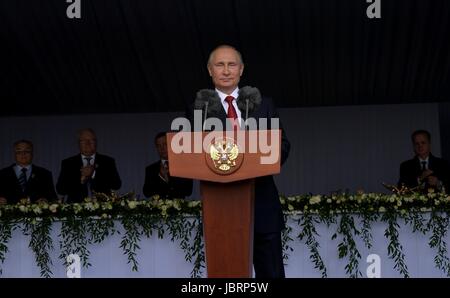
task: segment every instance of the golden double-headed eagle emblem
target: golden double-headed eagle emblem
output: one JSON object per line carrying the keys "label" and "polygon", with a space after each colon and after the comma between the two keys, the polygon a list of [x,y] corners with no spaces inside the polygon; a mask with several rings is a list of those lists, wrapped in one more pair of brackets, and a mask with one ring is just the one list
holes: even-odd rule
{"label": "golden double-headed eagle emblem", "polygon": [[237,145],[233,139],[227,138],[222,138],[220,139],[216,139],[216,141],[210,145],[209,154],[214,164],[215,168],[223,172],[227,172],[231,170],[236,166],[236,160],[239,154],[239,150]]}

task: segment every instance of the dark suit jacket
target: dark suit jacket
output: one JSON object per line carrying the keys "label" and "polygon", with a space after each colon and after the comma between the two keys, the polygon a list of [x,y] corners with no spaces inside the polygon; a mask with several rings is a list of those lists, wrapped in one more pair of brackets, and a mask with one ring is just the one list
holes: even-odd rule
{"label": "dark suit jacket", "polygon": [[[414,158],[403,162],[400,166],[400,178],[398,184],[400,186],[403,184],[408,187],[412,188],[418,186],[417,176],[418,178],[422,173],[420,161],[419,161],[418,157],[414,157]],[[430,154],[429,159],[429,164],[428,168],[433,171],[433,176],[436,176],[443,184],[447,193],[449,193],[450,172],[450,168],[449,163],[445,160],[436,157]],[[428,189],[427,184],[424,188]]]}
{"label": "dark suit jacket", "polygon": [[192,191],[192,180],[188,179],[181,178],[175,177],[170,177],[168,183],[162,179],[159,175],[160,169],[160,160],[146,167],[145,174],[145,181],[143,189],[143,192],[146,197],[150,197],[157,194],[165,198],[184,198],[191,195]]}
{"label": "dark suit jacket", "polygon": [[[80,202],[87,196],[87,189],[85,184],[81,184],[81,175],[80,170],[83,164],[80,153],[62,161],[60,174],[57,182],[56,189],[59,194],[67,196],[67,203]],[[91,181],[91,189],[96,192],[110,194],[112,190],[118,190],[121,186],[121,180],[116,167],[115,160],[108,156],[96,153],[94,164],[95,166],[95,176]]]}
{"label": "dark suit jacket", "polygon": [[[281,231],[284,227],[284,220],[279,199],[279,194],[272,175],[255,178],[255,222],[254,224],[256,233],[269,233]],[[266,129],[270,129],[270,118],[279,118],[277,111],[271,99],[266,97],[262,97],[262,101],[259,107],[249,114],[249,118],[255,118],[257,121],[261,118],[267,118],[269,127]],[[289,154],[290,149],[290,145],[285,132],[282,128],[281,161],[281,165],[285,162]],[[208,113],[208,117],[216,117],[222,120],[225,129],[226,116],[227,116],[225,111],[222,107],[217,114]],[[194,123],[193,118],[194,105],[192,105],[187,112],[187,117],[192,125]],[[280,120],[280,129],[282,124]]]}
{"label": "dark suit jacket", "polygon": [[35,202],[37,199],[44,198],[50,201],[58,199],[57,198],[53,181],[52,173],[44,168],[34,165],[32,165],[30,177],[27,182],[25,192],[22,189],[20,185],[14,169],[15,164],[14,164],[6,168],[0,170],[0,197],[5,197],[8,203],[16,203],[21,199],[29,197],[31,202]]}

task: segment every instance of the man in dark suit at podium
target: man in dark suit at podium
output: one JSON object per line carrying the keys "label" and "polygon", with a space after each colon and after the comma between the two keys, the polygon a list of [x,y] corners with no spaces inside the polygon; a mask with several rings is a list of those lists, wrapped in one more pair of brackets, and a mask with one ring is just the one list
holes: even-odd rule
{"label": "man in dark suit at podium", "polygon": [[431,189],[438,191],[445,190],[446,193],[449,193],[450,171],[450,167],[447,161],[432,155],[431,150],[431,136],[429,132],[425,130],[416,130],[411,136],[415,157],[402,163],[400,166],[400,178],[398,183],[399,187],[403,185],[412,188],[418,187],[420,191],[426,193]]}
{"label": "man in dark suit at podium", "polygon": [[160,160],[146,167],[145,174],[145,180],[143,190],[143,192],[146,197],[150,197],[154,195],[158,195],[163,198],[184,198],[191,195],[192,191],[192,180],[170,176],[168,161],[168,153],[166,137],[166,132],[160,132],[155,137],[155,144]]}
{"label": "man in dark suit at podium", "polygon": [[[234,47],[227,45],[221,45],[214,49],[210,54],[207,67],[213,83],[216,90],[202,90],[198,92],[196,102],[187,112],[187,118],[194,124],[194,109],[204,109],[198,103],[208,101],[208,117],[215,117],[221,120],[224,126],[228,119],[241,126],[248,112],[248,118],[253,118],[257,120],[261,118],[267,118],[269,127],[263,129],[270,129],[270,119],[279,117],[275,107],[271,99],[260,95],[258,89],[249,87],[238,88],[238,86],[244,67],[242,56]],[[284,227],[284,221],[278,191],[272,176],[263,176],[255,179],[255,209],[253,262],[256,278],[276,278],[285,277],[282,255],[282,249],[281,232]],[[287,159],[290,148],[290,144],[283,129],[282,132],[281,157],[281,165]],[[247,109],[245,99],[250,99],[250,105],[251,109]]]}
{"label": "man in dark suit at podium", "polygon": [[67,203],[81,202],[86,197],[92,196],[94,192],[110,194],[112,190],[118,190],[121,186],[121,180],[118,173],[114,159],[105,155],[97,153],[97,141],[95,133],[92,129],[81,129],[78,134],[78,139],[80,154],[73,156],[62,161],[60,174],[57,182],[56,189],[59,194],[67,196]]}
{"label": "man in dark suit at podium", "polygon": [[46,201],[51,201],[57,199],[53,181],[52,173],[46,169],[32,164],[33,156],[33,145],[31,141],[25,140],[21,140],[14,143],[15,164],[5,168],[0,171],[0,203],[7,203],[12,204],[17,203],[20,199],[29,198],[31,202]]}

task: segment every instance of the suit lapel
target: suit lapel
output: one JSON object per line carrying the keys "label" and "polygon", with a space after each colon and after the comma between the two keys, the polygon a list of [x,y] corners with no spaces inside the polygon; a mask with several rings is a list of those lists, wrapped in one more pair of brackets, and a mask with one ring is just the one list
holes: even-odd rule
{"label": "suit lapel", "polygon": [[95,154],[95,158],[93,162],[94,168],[96,171],[98,166],[100,160],[102,159],[101,154],[97,153]]}
{"label": "suit lapel", "polygon": [[81,154],[79,154],[77,155],[77,159],[76,163],[78,168],[81,169],[83,166],[83,158]]}
{"label": "suit lapel", "polygon": [[436,167],[436,160],[434,156],[430,154],[429,156],[429,160],[428,169],[433,170],[431,171],[435,171],[436,170],[435,165]]}
{"label": "suit lapel", "polygon": [[36,177],[36,173],[35,168],[32,164],[31,169],[31,170],[29,178],[27,179],[26,188],[27,189],[29,189],[31,184],[32,184],[35,177]]}
{"label": "suit lapel", "polygon": [[16,175],[14,167],[15,167],[15,164],[14,164],[10,166],[9,171],[10,180],[13,184],[15,188],[15,192],[20,194],[23,195],[24,195],[24,193],[20,184],[19,181],[18,177]]}
{"label": "suit lapel", "polygon": [[219,112],[217,116],[216,114],[215,117],[219,118],[222,122],[223,123],[225,123],[227,118],[227,115],[223,107],[222,107]]}
{"label": "suit lapel", "polygon": [[417,156],[414,159],[414,173],[418,173],[415,175],[420,175],[422,171],[422,167],[419,159]]}

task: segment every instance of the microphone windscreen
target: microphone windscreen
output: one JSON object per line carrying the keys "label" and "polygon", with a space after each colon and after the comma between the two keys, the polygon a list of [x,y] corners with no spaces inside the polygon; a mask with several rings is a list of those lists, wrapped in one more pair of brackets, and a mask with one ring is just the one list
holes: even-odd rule
{"label": "microphone windscreen", "polygon": [[[257,88],[248,86],[246,86],[239,89],[239,100],[237,101],[238,107],[241,111],[242,112],[246,112],[250,113],[258,108],[261,103],[262,100],[260,92]],[[247,104],[247,99],[248,101],[248,107]]]}

